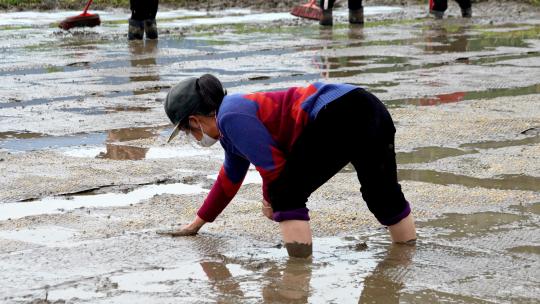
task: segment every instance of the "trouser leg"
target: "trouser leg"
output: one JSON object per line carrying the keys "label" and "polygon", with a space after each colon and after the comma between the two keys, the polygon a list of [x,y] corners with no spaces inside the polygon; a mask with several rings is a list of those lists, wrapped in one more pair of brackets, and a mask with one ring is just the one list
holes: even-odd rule
{"label": "trouser leg", "polygon": [[447,10],[448,5],[448,1],[446,0],[433,0],[432,5],[430,8],[431,11],[444,12]]}
{"label": "trouser leg", "polygon": [[349,10],[357,10],[362,8],[363,7],[362,2],[364,1],[360,0],[348,0],[348,6]]}
{"label": "trouser leg", "polygon": [[142,39],[144,32],[148,39],[155,39],[158,37],[157,26],[155,18],[158,10],[158,0],[130,0],[130,7],[132,14],[129,23],[129,28],[128,37],[130,40],[135,39]]}
{"label": "trouser leg", "polygon": [[363,148],[356,150],[351,162],[355,168],[361,185],[362,196],[369,209],[375,216],[381,224],[389,226],[395,224],[410,214],[410,207],[403,194],[397,178],[397,173],[396,156],[394,146],[394,142],[395,128],[392,119],[390,115],[382,103],[374,96],[368,93],[367,99],[371,99],[371,102],[375,119],[372,123],[373,128],[369,130],[370,134],[362,144]]}
{"label": "trouser leg", "polygon": [[[343,168],[348,162],[352,162],[356,169],[361,186],[362,195],[370,210],[383,225],[393,225],[410,213],[410,208],[397,181],[395,154],[393,144],[395,129],[390,115],[384,106],[376,97],[362,89],[358,89],[347,94],[323,108],[315,120],[303,132],[295,143],[281,174],[269,187],[269,193],[276,220],[299,219],[294,217],[304,213],[308,196]],[[291,213],[292,217],[280,216]]]}
{"label": "trouser leg", "polygon": [[130,0],[130,7],[132,14],[131,19],[135,20],[139,20],[141,21],[149,19],[155,19],[158,10],[158,6],[159,0]]}
{"label": "trouser leg", "polygon": [[470,9],[472,5],[471,4],[471,0],[456,0],[456,1],[459,5],[462,10],[469,9]]}

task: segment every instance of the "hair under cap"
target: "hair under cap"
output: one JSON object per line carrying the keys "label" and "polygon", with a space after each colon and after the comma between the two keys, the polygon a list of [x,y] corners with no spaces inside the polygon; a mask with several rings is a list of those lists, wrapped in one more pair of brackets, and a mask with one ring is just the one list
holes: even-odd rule
{"label": "hair under cap", "polygon": [[181,128],[181,124],[191,115],[197,110],[201,103],[201,98],[197,90],[197,85],[198,78],[192,77],[182,81],[171,89],[167,95],[164,106],[165,111],[168,117],[175,127],[167,142],[169,142],[177,135]]}

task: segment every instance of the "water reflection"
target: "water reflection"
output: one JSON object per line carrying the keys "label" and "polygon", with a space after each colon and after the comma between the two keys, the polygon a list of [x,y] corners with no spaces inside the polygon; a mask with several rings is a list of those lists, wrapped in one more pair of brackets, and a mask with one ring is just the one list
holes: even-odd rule
{"label": "water reflection", "polygon": [[432,23],[423,34],[426,44],[423,50],[428,53],[467,52],[468,50],[469,40],[467,35],[465,34],[469,29],[469,25],[460,25],[450,26],[446,24],[436,23]]}
{"label": "water reflection", "polygon": [[511,96],[512,97],[540,93],[540,84],[534,84],[534,85],[523,87],[506,88],[498,89],[489,89],[482,91],[455,92],[447,94],[441,94],[433,97],[419,98],[412,98],[389,100],[385,100],[384,104],[388,107],[396,107],[404,105],[412,105],[423,106],[436,105],[444,103],[458,102],[464,100],[492,99],[499,97]]}
{"label": "water reflection", "polygon": [[185,290],[189,284],[198,290],[197,296],[216,303],[238,303],[242,302],[273,303],[338,303],[358,301],[362,303],[396,303],[405,294],[404,289],[416,250],[416,244],[390,244],[386,239],[386,234],[372,237],[373,242],[368,247],[365,242],[356,237],[318,239],[319,249],[313,258],[303,259],[286,257],[280,248],[257,249],[257,253],[248,253],[240,249],[229,255],[222,254],[222,249],[230,244],[230,240],[212,235],[201,235],[197,237],[180,239],[186,242],[190,252],[200,256],[201,260],[192,267],[174,268],[175,279],[163,279],[153,281],[169,285],[175,290]]}
{"label": "water reflection", "polygon": [[233,277],[233,276],[227,267],[224,262],[208,261],[204,262],[199,262],[204,272],[207,276],[211,284],[214,289],[218,294],[222,294],[230,296],[234,296],[243,297],[244,294],[240,288],[240,284]]}
{"label": "water reflection", "polygon": [[[131,56],[130,61],[132,69],[132,74],[129,78],[131,82],[156,81],[160,81],[159,70],[156,59],[158,54],[158,40],[138,40],[129,42],[129,49]],[[133,91],[134,96],[148,93],[148,89],[138,89]],[[161,89],[157,86],[154,92],[157,92]]]}
{"label": "water reflection", "polygon": [[102,158],[116,160],[140,160],[145,158],[149,148],[137,147],[138,146],[120,145],[116,143],[134,140],[152,138],[157,136],[154,129],[150,128],[124,128],[122,129],[116,129],[108,131],[106,148],[106,152],[102,152],[97,155],[97,158]]}
{"label": "water reflection", "polygon": [[275,266],[271,268],[266,272],[265,276],[271,279],[270,283],[263,287],[262,294],[265,303],[308,303],[308,299],[310,295],[310,282],[312,274],[312,266],[311,259],[305,259],[289,258],[284,268]]}
{"label": "water reflection", "polygon": [[319,32],[319,37],[322,41],[322,48],[320,51],[320,55],[315,56],[313,59],[313,63],[317,68],[320,72],[322,79],[328,79],[329,77],[331,67],[330,66],[327,53],[333,39],[333,29],[326,27],[320,27]]}
{"label": "water reflection", "polygon": [[540,191],[540,177],[524,175],[508,174],[500,175],[494,178],[479,178],[456,174],[431,170],[426,170],[402,169],[398,169],[398,179],[423,182],[444,185],[454,184],[472,188],[479,187],[489,189],[514,190],[531,191]]}
{"label": "water reflection", "polygon": [[[321,72],[321,77],[324,79],[339,77],[344,77],[353,76],[361,72],[357,69],[343,71],[338,69],[345,68],[353,68],[367,65],[369,57],[363,56],[342,56],[338,57],[334,56],[328,56],[328,50],[332,48],[331,43],[336,39],[335,34],[332,28],[320,27],[319,32],[319,37],[323,42],[323,46],[321,50],[321,55],[314,57],[313,63]],[[361,25],[350,25],[347,32],[348,41],[347,45],[361,46],[364,37],[363,26]]]}
{"label": "water reflection", "polygon": [[358,303],[399,303],[400,293],[404,287],[404,283],[406,276],[409,271],[416,249],[416,244],[391,244],[388,248],[386,255],[382,261],[377,265],[371,274],[366,277],[363,283],[363,288]]}

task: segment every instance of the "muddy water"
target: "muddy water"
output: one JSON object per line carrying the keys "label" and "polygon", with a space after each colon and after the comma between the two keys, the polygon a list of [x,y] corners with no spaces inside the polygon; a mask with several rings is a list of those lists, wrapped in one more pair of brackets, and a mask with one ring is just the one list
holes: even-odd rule
{"label": "muddy water", "polygon": [[[514,4],[504,7],[506,14],[496,14],[492,3],[478,3],[479,17],[467,22],[451,17],[440,22],[424,19],[425,7],[366,7],[367,22],[364,28],[346,24],[347,9],[339,9],[332,30],[307,22],[299,22],[288,14],[233,10],[214,12],[180,10],[159,12],[160,40],[127,43],[127,15],[123,12],[101,12],[103,27],[64,33],[49,24],[72,13],[5,13],[0,17],[0,93],[0,188],[10,200],[0,204],[0,302],[26,303],[39,300],[102,303],[240,302],[247,303],[505,303],[534,302],[538,295],[540,204],[535,150],[538,146],[539,51],[538,11],[528,8],[515,13]],[[309,202],[315,234],[312,259],[289,259],[273,223],[260,222],[260,177],[251,169],[239,194],[217,221],[192,238],[167,238],[156,235],[156,230],[190,221],[219,170],[221,149],[200,150],[184,140],[170,145],[163,144],[170,128],[161,106],[167,90],[182,78],[210,72],[220,77],[230,93],[280,89],[317,80],[358,84],[377,94],[391,109],[397,125],[397,156],[400,179],[417,214],[419,238],[416,246],[391,245],[385,230],[366,220],[374,218],[364,206],[358,210],[358,186],[350,166]],[[456,168],[466,167],[472,156],[480,158],[509,147],[521,150],[517,160],[532,164],[520,174],[510,171],[482,178],[449,171],[444,161],[457,160]],[[480,111],[473,129],[447,117],[469,118]],[[502,156],[483,166],[499,167],[508,161]],[[436,137],[451,126],[455,132],[444,141]],[[318,206],[340,201],[341,205],[323,211]],[[441,214],[432,200],[453,212]],[[458,206],[479,205],[467,213]],[[17,200],[30,197],[37,198],[29,203]],[[434,116],[427,123],[420,118]]]}

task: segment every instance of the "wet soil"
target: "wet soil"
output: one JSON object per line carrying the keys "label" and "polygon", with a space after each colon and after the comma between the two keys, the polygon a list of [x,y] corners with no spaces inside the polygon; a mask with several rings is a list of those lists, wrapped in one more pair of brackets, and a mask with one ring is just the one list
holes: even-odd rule
{"label": "wet soil", "polygon": [[[54,22],[70,12],[36,13],[26,16],[4,14],[0,26],[0,260],[0,303],[169,303],[173,302],[270,303],[420,303],[533,303],[540,293],[539,283],[540,213],[540,149],[538,131],[540,124],[540,29],[538,8],[511,1],[475,2],[473,20],[461,20],[456,3],[451,1],[447,17],[441,21],[426,19],[426,7],[416,5],[381,7],[366,1],[366,26],[348,26],[346,8],[336,9],[334,28],[322,28],[312,22],[295,19],[284,10],[160,10],[158,17],[160,40],[127,43],[126,11],[100,12],[104,26],[65,33],[55,29]],[[207,225],[196,236],[171,238],[156,234],[159,229],[175,229],[192,219],[211,186],[223,160],[221,147],[202,149],[185,137],[166,145],[166,138],[171,129],[161,106],[168,89],[182,78],[208,72],[218,75],[230,93],[278,89],[318,81],[355,83],[375,93],[389,108],[396,125],[396,147],[399,179],[417,220],[419,240],[415,246],[391,244],[386,229],[375,220],[363,202],[354,168],[349,165],[312,195],[308,203],[314,237],[312,259],[290,259],[280,239],[278,225],[261,215],[261,183],[252,169],[239,193],[215,222]]]}

